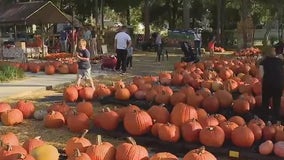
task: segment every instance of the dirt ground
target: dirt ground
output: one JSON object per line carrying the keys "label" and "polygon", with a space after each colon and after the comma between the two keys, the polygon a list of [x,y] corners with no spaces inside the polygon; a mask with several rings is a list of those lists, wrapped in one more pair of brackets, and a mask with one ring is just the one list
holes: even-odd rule
{"label": "dirt ground", "polygon": [[[135,75],[155,75],[162,71],[169,71],[173,70],[174,63],[179,62],[181,55],[171,54],[169,56],[169,60],[167,61],[155,62],[155,53],[151,52],[136,52],[133,58],[133,68],[130,70],[128,70],[126,75],[121,75],[112,71],[106,71],[108,75],[99,76],[94,80],[97,82],[109,84],[113,81],[119,80],[121,79],[126,82],[130,82]],[[28,119],[30,120],[26,120],[21,124],[13,127],[7,126],[0,126],[0,133],[4,133],[10,131],[17,134],[21,142],[29,138],[39,136],[45,141],[61,149],[65,148],[65,144],[68,139],[74,136],[78,136],[78,134],[71,133],[66,126],[58,129],[48,129],[43,126],[43,121],[39,121],[32,119]],[[33,101],[37,109],[45,108],[51,105],[52,103],[62,101],[62,91],[65,86],[59,86],[52,90],[41,91],[29,96],[21,97],[7,99],[4,101],[13,104],[20,99],[24,99]],[[109,141],[115,145],[121,142],[124,137],[116,139],[102,135],[104,141]],[[95,134],[90,132],[86,136],[91,142],[95,142]],[[94,102],[95,110],[98,110],[106,106],[104,106],[97,102]],[[70,104],[71,108],[75,106],[75,104]]]}

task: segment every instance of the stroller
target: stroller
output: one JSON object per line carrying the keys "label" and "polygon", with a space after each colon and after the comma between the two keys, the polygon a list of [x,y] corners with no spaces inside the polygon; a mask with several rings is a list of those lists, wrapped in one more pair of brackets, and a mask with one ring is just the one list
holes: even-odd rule
{"label": "stroller", "polygon": [[101,69],[104,70],[105,68],[114,70],[116,66],[117,62],[117,60],[116,56],[112,55],[110,56],[104,57],[102,60]]}
{"label": "stroller", "polygon": [[181,43],[181,50],[183,51],[184,55],[184,57],[181,57],[181,62],[191,62],[195,63],[199,61],[199,58],[198,58],[196,53],[194,53],[192,47],[187,43],[189,42],[183,41]]}

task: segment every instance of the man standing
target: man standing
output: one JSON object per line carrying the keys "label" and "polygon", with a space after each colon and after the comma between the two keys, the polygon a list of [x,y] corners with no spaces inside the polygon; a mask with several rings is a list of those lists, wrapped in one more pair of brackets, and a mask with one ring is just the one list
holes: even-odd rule
{"label": "man standing", "polygon": [[67,43],[68,35],[67,31],[63,29],[60,33],[60,43],[61,47],[60,51],[62,52],[66,52],[67,50]]}
{"label": "man standing", "polygon": [[132,43],[131,41],[131,37],[125,32],[127,32],[127,28],[126,26],[122,26],[119,32],[115,35],[114,42],[114,50],[116,51],[117,57],[117,63],[116,68],[117,72],[121,68],[122,71],[121,74],[125,74],[126,70],[126,65],[127,53],[127,49],[131,47]]}
{"label": "man standing", "polygon": [[197,28],[196,27],[194,34],[194,48],[197,55],[198,56],[200,57],[201,55],[201,31]]}

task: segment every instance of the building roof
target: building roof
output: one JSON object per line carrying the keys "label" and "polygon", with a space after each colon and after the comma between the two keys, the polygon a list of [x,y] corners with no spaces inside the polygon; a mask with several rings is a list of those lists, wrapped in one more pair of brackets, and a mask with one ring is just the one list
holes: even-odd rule
{"label": "building roof", "polygon": [[65,14],[58,9],[53,3],[49,1],[47,2],[37,1],[33,1],[35,2],[30,2],[16,3],[9,6],[3,7],[0,8],[0,25],[11,24],[42,24],[55,23],[59,23],[70,22],[70,21]]}

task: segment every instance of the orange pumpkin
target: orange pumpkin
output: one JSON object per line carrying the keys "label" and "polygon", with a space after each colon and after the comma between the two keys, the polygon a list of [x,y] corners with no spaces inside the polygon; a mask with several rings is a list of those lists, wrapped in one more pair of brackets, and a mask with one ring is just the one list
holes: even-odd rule
{"label": "orange pumpkin", "polygon": [[127,138],[130,143],[123,143],[119,144],[116,148],[116,152],[115,159],[118,160],[148,160],[149,158],[148,152],[145,147],[136,144],[136,143],[134,139],[130,137]]}
{"label": "orange pumpkin", "polygon": [[154,105],[150,107],[147,111],[151,117],[151,118],[156,120],[156,122],[161,123],[165,123],[169,122],[170,117],[170,113],[169,112],[165,106],[166,105],[163,104],[159,105]]}
{"label": "orange pumpkin", "polygon": [[187,105],[183,103],[177,103],[173,108],[172,112],[170,114],[170,122],[178,126],[180,126],[185,122],[191,119],[198,119],[196,109],[194,107]]}
{"label": "orange pumpkin", "polygon": [[262,155],[268,155],[272,153],[273,151],[273,147],[274,145],[272,141],[270,140],[266,140],[266,141],[260,144],[259,147],[259,153]]}
{"label": "orange pumpkin", "polygon": [[182,124],[181,129],[181,134],[183,138],[186,142],[199,142],[199,135],[200,131],[202,128],[202,127],[198,121],[194,119],[190,120]]}
{"label": "orange pumpkin", "polygon": [[248,148],[252,146],[254,142],[255,139],[254,134],[251,130],[250,128],[249,128],[245,125],[241,126],[239,126],[232,131],[231,136],[232,143],[237,146],[240,147]]}
{"label": "orange pumpkin", "polygon": [[158,136],[160,140],[170,142],[177,142],[180,138],[180,131],[178,126],[177,128],[177,126],[173,124],[167,123],[168,124],[164,124],[159,127],[158,132]]}
{"label": "orange pumpkin", "polygon": [[44,126],[48,128],[58,128],[62,127],[65,123],[65,119],[63,115],[60,112],[56,111],[51,111],[49,114],[45,115],[44,120]]}
{"label": "orange pumpkin", "polygon": [[178,158],[174,155],[168,152],[160,152],[155,154],[149,159],[152,160],[178,160]]}
{"label": "orange pumpkin", "polygon": [[26,120],[26,118],[30,118],[32,117],[35,110],[35,107],[33,103],[34,102],[22,100],[19,100],[14,107],[15,109],[19,109],[23,114],[23,116]]}
{"label": "orange pumpkin", "polygon": [[101,135],[97,135],[96,144],[94,144],[88,147],[86,151],[86,154],[88,154],[92,160],[93,159],[110,160],[115,159],[115,154],[116,150],[114,146],[111,143],[107,142],[102,142],[102,140]]}
{"label": "orange pumpkin", "polygon": [[70,131],[74,132],[78,132],[80,133],[86,130],[87,129],[89,129],[90,121],[89,117],[84,113],[79,112],[72,110],[74,111],[71,111],[69,115],[67,117],[67,127],[68,127]]}
{"label": "orange pumpkin", "polygon": [[[210,127],[206,127],[200,130],[199,137],[200,142],[204,145],[212,147],[221,147],[223,144],[225,140],[225,134],[222,128],[218,126],[208,126]],[[212,138],[213,137],[215,138]]]}
{"label": "orange pumpkin", "polygon": [[204,145],[203,147],[196,149],[194,149],[188,152],[183,158],[183,160],[217,160],[217,158],[211,153],[205,150],[205,149]]}
{"label": "orange pumpkin", "polygon": [[8,110],[2,113],[1,116],[1,120],[3,125],[10,126],[18,124],[23,122],[23,116],[22,112],[18,109],[10,109],[12,110]]}
{"label": "orange pumpkin", "polygon": [[30,155],[31,153],[31,151],[35,148],[39,146],[44,145],[45,143],[43,140],[42,141],[40,136],[37,137],[28,139],[23,143],[23,146]]}

